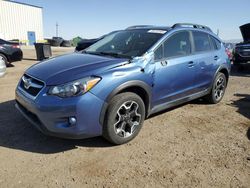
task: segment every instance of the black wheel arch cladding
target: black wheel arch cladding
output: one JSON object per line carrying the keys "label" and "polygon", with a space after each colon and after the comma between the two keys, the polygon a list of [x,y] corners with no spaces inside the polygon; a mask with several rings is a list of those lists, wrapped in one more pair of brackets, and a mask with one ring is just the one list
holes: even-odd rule
{"label": "black wheel arch cladding", "polygon": [[[122,84],[113,90],[108,96],[102,108],[100,116],[100,124],[103,125],[105,119],[106,113],[108,106],[109,103],[114,96],[120,93],[128,91],[134,92],[134,93],[139,95],[142,99],[145,105],[145,112],[146,112],[145,116],[146,118],[149,114],[151,101],[151,88],[149,85],[142,81],[138,80],[133,80],[135,81],[129,81]],[[138,91],[135,91],[136,90]],[[138,94],[139,93],[141,94]]]}

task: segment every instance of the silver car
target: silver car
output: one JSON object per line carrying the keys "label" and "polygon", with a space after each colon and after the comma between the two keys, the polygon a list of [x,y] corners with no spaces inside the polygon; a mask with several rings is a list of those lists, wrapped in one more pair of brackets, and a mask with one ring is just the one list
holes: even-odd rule
{"label": "silver car", "polygon": [[2,77],[6,72],[6,65],[4,60],[2,56],[0,56],[0,77]]}

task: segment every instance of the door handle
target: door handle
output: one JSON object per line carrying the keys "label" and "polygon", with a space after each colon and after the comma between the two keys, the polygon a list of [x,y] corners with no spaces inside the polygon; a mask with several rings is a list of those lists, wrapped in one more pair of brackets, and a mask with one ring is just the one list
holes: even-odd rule
{"label": "door handle", "polygon": [[161,61],[161,65],[163,66],[167,66],[168,62],[165,60],[163,61]]}
{"label": "door handle", "polygon": [[214,56],[214,60],[216,61],[220,58],[218,56]]}
{"label": "door handle", "polygon": [[189,61],[191,62],[188,62],[188,67],[193,67],[194,66],[194,62],[193,61]]}

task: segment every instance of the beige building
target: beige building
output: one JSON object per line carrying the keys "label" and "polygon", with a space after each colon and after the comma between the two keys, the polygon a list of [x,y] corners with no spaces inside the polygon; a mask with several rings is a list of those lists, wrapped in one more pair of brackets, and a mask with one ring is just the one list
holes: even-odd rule
{"label": "beige building", "polygon": [[42,7],[21,3],[10,1],[4,0],[0,0],[0,38],[7,40],[18,39],[22,42],[25,43],[32,45],[34,42],[38,41],[43,40],[43,28],[42,11],[43,11]]}

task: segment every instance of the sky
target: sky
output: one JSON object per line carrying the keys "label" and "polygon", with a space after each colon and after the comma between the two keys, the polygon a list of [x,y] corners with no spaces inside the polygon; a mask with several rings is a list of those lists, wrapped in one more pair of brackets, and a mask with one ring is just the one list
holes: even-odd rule
{"label": "sky", "polygon": [[222,40],[242,39],[239,26],[250,22],[250,13],[249,15],[250,0],[180,0],[16,0],[14,1],[26,3],[43,7],[43,15],[44,37],[51,37],[56,35],[56,21],[59,25],[59,36],[68,39],[78,36],[85,38],[94,38],[115,30],[124,29],[129,26],[134,25],[153,25],[170,26],[176,23],[195,23],[209,26],[216,34],[219,28],[219,35]]}

